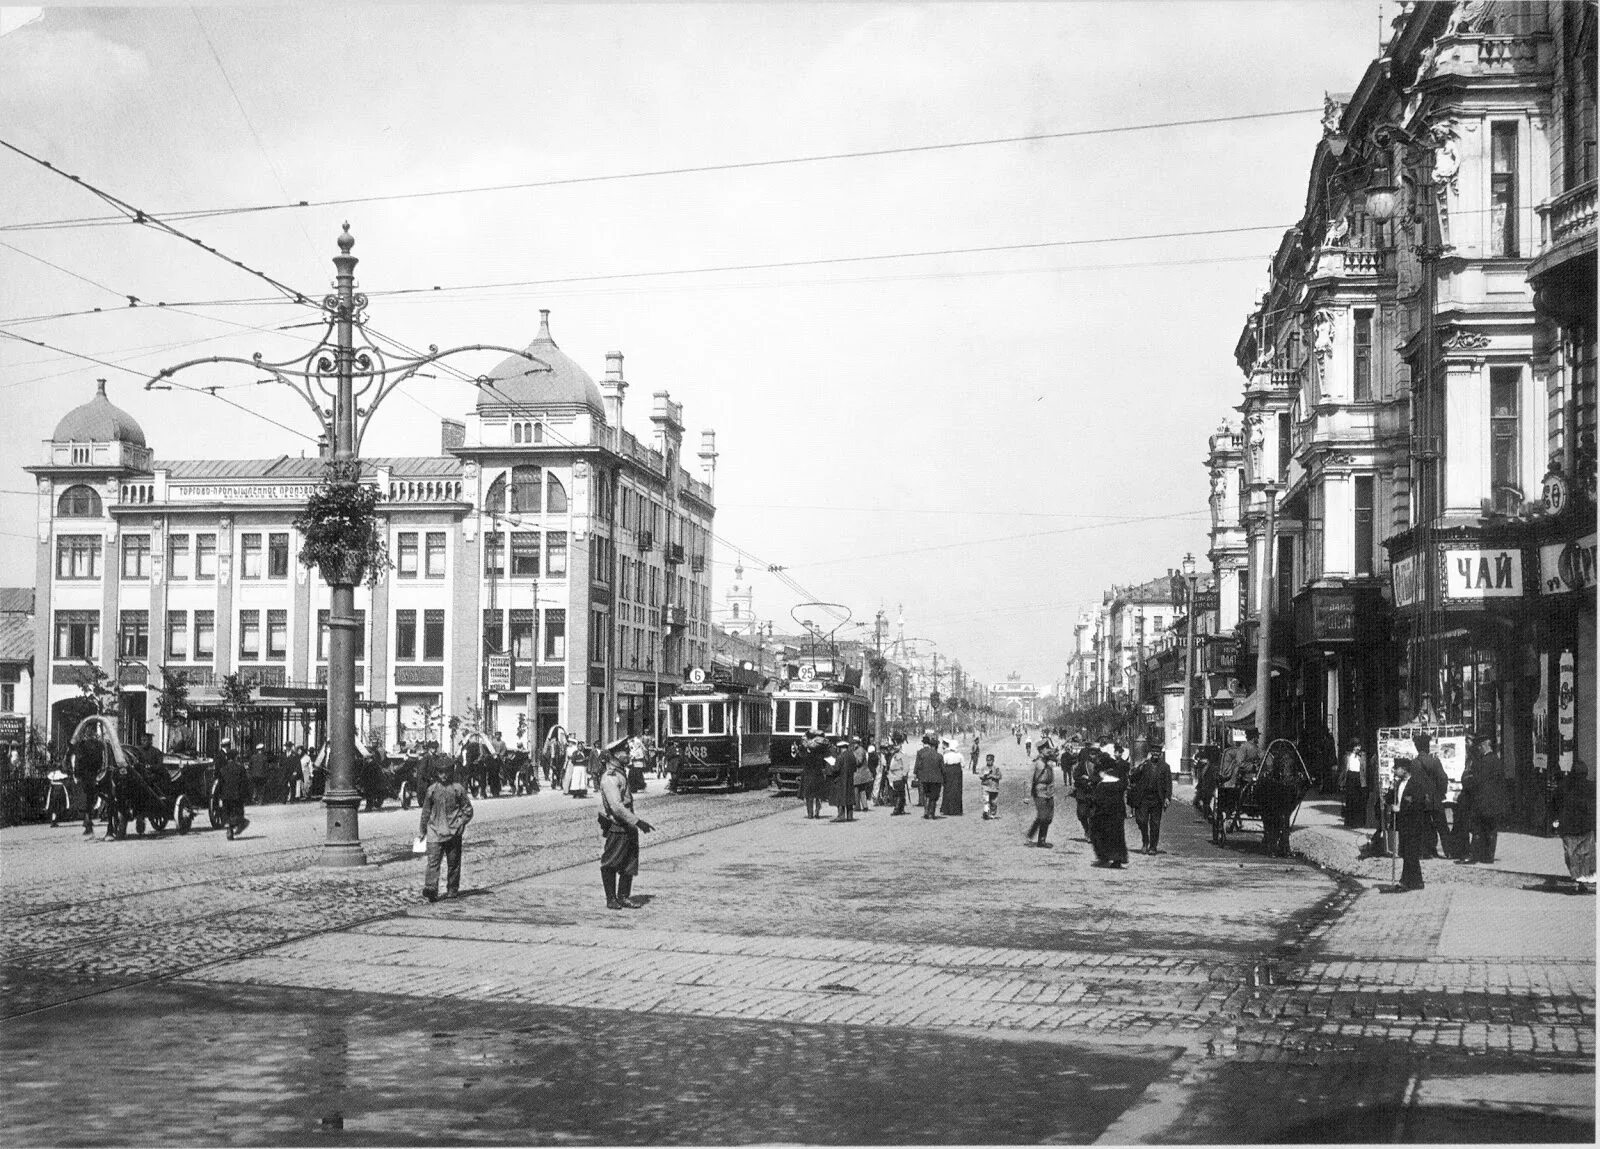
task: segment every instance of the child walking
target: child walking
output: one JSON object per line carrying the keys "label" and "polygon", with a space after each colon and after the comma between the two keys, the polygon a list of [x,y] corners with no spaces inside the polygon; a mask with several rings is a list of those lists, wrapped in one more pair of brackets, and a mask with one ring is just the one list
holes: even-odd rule
{"label": "child walking", "polygon": [[990,753],[985,755],[985,762],[980,778],[985,801],[982,817],[985,820],[998,817],[998,796],[1001,772],[995,761],[995,755]]}

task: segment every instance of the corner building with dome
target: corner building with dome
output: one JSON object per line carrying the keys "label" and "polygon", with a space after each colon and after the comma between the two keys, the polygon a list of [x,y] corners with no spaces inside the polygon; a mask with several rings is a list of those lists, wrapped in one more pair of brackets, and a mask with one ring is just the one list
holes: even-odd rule
{"label": "corner building with dome", "polygon": [[[449,721],[482,715],[484,729],[534,749],[556,723],[589,743],[652,730],[656,699],[671,693],[689,665],[708,665],[715,432],[703,431],[697,454],[700,479],[684,469],[682,407],[665,391],[654,392],[648,442],[625,431],[623,355],[611,352],[600,384],[556,346],[545,311],[528,352],[551,370],[509,357],[481,383],[475,409],[464,421],[443,420],[436,456],[364,458],[362,478],[382,491],[392,568],[356,594],[362,626],[357,670],[358,730],[387,748],[422,738],[448,743]],[[325,738],[329,587],[298,561],[299,539],[292,524],[323,472],[321,458],[159,459],[136,421],[110,401],[103,380],[93,398],[66,414],[32,466],[38,499],[31,719],[59,746],[90,707],[79,685],[90,662],[121,683],[124,737],[150,732],[161,747],[184,739],[211,753],[230,724],[272,749],[287,742],[321,744]],[[180,672],[189,688],[184,720],[164,723],[158,699]],[[244,711],[225,709],[221,682],[232,672],[253,687]]]}

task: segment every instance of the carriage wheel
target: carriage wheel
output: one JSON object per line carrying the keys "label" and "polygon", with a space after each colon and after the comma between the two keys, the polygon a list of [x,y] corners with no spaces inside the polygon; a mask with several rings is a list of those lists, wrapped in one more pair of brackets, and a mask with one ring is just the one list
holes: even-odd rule
{"label": "carriage wheel", "polygon": [[163,809],[160,813],[152,815],[149,820],[152,828],[157,833],[164,832],[170,820],[167,812]]}
{"label": "carriage wheel", "polygon": [[224,822],[222,804],[220,799],[213,797],[208,803],[208,819],[211,829],[221,828]]}
{"label": "carriage wheel", "polygon": [[398,795],[402,810],[408,810],[413,800],[415,793],[413,784],[409,782],[402,782]]}
{"label": "carriage wheel", "polygon": [[173,820],[180,835],[185,835],[191,830],[195,815],[195,809],[187,796],[180,796],[175,801],[173,811]]}
{"label": "carriage wheel", "polygon": [[125,813],[113,803],[108,808],[106,820],[106,837],[119,840],[126,838],[127,828],[127,818]]}

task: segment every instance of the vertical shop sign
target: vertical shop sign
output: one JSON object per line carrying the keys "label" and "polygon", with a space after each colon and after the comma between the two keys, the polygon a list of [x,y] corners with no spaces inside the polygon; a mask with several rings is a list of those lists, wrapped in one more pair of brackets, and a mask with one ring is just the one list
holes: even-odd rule
{"label": "vertical shop sign", "polygon": [[1558,679],[1557,710],[1557,731],[1559,742],[1558,768],[1564,773],[1571,769],[1575,745],[1575,659],[1572,651],[1563,651],[1560,656]]}
{"label": "vertical shop sign", "polygon": [[1550,654],[1546,652],[1539,656],[1539,688],[1538,695],[1533,704],[1532,717],[1532,763],[1535,771],[1546,771],[1550,766],[1549,740],[1550,718]]}

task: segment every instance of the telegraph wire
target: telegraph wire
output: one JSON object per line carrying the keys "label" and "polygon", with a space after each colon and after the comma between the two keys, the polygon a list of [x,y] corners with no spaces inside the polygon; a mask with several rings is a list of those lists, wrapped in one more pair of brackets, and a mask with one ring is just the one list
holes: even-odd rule
{"label": "telegraph wire", "polygon": [[129,307],[137,306],[139,301],[136,296],[120,291],[44,258],[0,240],[0,246],[20,255],[115,296],[127,299]]}
{"label": "telegraph wire", "polygon": [[[188,220],[316,207],[342,206],[632,180],[814,164],[876,157],[938,152],[977,147],[1039,142],[1172,128],[1229,123],[1323,113],[1323,107],[1302,108],[1020,135],[746,161],[625,172],[424,191],[187,210],[164,213],[169,219]],[[0,231],[31,230],[92,226],[120,222],[118,215],[37,221],[0,226]]]}

